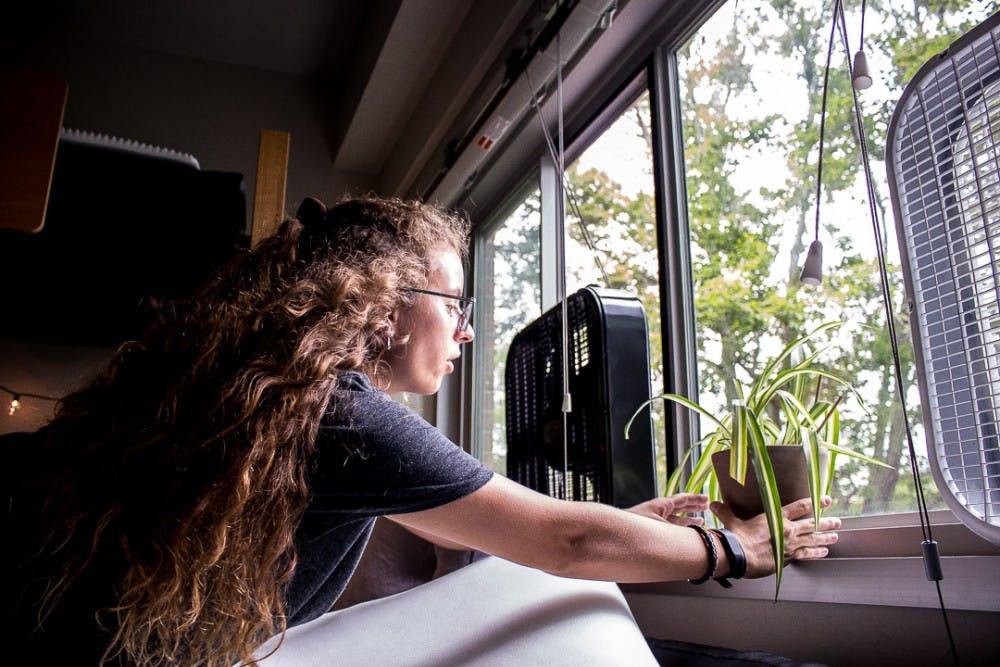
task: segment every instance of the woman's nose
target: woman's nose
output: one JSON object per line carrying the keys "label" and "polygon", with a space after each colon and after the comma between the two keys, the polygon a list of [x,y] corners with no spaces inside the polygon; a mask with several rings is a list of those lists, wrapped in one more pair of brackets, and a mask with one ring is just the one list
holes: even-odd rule
{"label": "woman's nose", "polygon": [[475,338],[475,332],[473,327],[470,322],[463,330],[458,332],[456,338],[459,343],[462,344],[470,342]]}

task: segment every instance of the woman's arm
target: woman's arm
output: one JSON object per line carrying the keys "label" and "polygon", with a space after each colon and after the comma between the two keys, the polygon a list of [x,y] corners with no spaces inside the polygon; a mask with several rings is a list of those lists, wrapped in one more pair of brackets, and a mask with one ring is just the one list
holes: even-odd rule
{"label": "woman's arm", "polygon": [[[567,502],[539,494],[496,474],[485,486],[465,497],[432,509],[388,517],[433,541],[462,545],[561,576],[624,582],[642,582],[701,578],[708,566],[707,549],[696,531],[666,520],[675,511],[691,511],[687,509],[668,509],[670,499],[654,500],[626,511],[591,502]],[[834,531],[840,524],[839,519],[823,518],[820,532],[812,533],[811,503],[806,499],[786,505],[786,546],[791,560],[825,557],[826,546],[837,541]],[[762,515],[748,521],[736,520],[724,505],[713,505],[713,509],[740,541],[748,558],[747,577],[764,576],[774,570],[766,521]],[[724,576],[730,568],[720,543],[716,542],[719,564],[716,576]]]}

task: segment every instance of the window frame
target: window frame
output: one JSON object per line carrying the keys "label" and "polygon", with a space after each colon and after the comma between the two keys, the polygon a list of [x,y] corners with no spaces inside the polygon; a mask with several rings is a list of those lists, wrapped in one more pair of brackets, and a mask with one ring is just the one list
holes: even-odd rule
{"label": "window frame", "polygon": [[[473,234],[470,260],[471,272],[471,287],[478,304],[492,303],[492,297],[492,273],[486,275],[484,240],[508,218],[534,189],[538,189],[543,203],[540,225],[540,267],[542,299],[541,312],[545,311],[545,268],[548,261],[546,254],[543,173],[541,169],[530,173],[510,189],[509,194],[493,210],[483,223],[476,226]],[[483,429],[485,410],[492,409],[492,405],[487,408],[482,393],[476,388],[484,386],[485,364],[491,362],[490,355],[484,354],[478,331],[471,347],[471,354],[465,355],[466,365],[464,371],[470,374],[472,382],[468,383],[467,400],[471,403],[468,422],[468,429],[464,434],[469,447],[465,449],[480,461],[484,458],[484,439],[492,436]]]}
{"label": "window frame", "polygon": [[[665,391],[690,395],[698,388],[693,295],[685,170],[681,124],[677,51],[724,2],[716,0],[693,13],[685,25],[657,26],[663,37],[657,41],[647,33],[617,67],[604,73],[583,106],[576,108],[571,138],[565,154],[569,165],[635,97],[623,104],[630,86],[641,79],[649,90],[653,138],[653,160],[661,283],[661,305]],[[786,571],[780,599],[869,604],[938,606],[933,586],[914,586],[925,579],[919,556],[922,537],[917,512],[844,518],[841,542],[826,560],[798,564]],[[941,544],[945,575],[957,574],[957,587],[969,601],[970,608],[1000,611],[1000,600],[987,599],[992,591],[981,582],[1000,580],[1000,549],[983,541],[954,517],[950,510],[931,511],[931,529],[945,540]],[[542,246],[542,313],[554,304],[548,276],[553,276],[552,240],[546,243],[546,200],[557,195],[562,180],[554,177],[552,162],[539,146],[535,152],[543,211]],[[731,592],[676,583],[627,586],[628,591],[773,599],[773,583],[768,578],[758,582],[741,582]],[[669,470],[697,440],[697,420],[684,410],[668,410],[666,416],[667,442],[674,445],[667,453]],[[503,217],[506,204],[495,207],[475,233],[477,237]],[[909,597],[898,597],[900,587],[922,589]],[[486,276],[474,275],[477,295]],[[474,453],[483,449],[476,436],[471,438]],[[473,388],[466,386],[466,400],[472,399]],[[511,191],[524,187],[522,177]],[[502,200],[509,204],[516,194]]]}
{"label": "window frame", "polygon": [[[656,48],[647,64],[653,114],[654,152],[657,205],[657,213],[666,242],[661,245],[667,277],[676,284],[662,286],[661,312],[670,322],[664,321],[664,364],[670,363],[671,372],[665,373],[665,380],[672,383],[665,391],[691,396],[698,386],[695,335],[694,297],[687,208],[687,196],[680,108],[680,80],[677,51],[683,42],[671,41]],[[838,591],[833,600],[863,604],[872,603],[871,590],[877,582],[868,581],[861,563],[877,559],[898,560],[900,566],[921,556],[918,511],[843,518],[841,533],[848,538],[832,549],[827,561],[839,563],[836,567],[809,564],[809,573],[825,573],[838,579]],[[962,524],[949,509],[930,511],[931,530],[938,529],[953,543],[941,546],[944,560],[987,557],[991,571],[1000,567],[1000,546],[991,545]],[[672,453],[679,460],[686,450],[697,446],[697,421],[687,410],[667,410],[668,442],[675,442]],[[977,595],[986,592],[970,578],[969,592],[972,598],[980,599],[979,607],[1000,611],[1000,601],[983,600]],[[774,597],[772,587],[766,591],[754,588],[748,597],[761,598]],[[896,541],[904,535],[912,539],[907,548],[901,548]],[[705,15],[689,34],[696,32],[711,15]],[[786,598],[819,601],[802,592],[799,597]],[[808,578],[806,589],[817,586],[814,578]],[[676,464],[668,460],[669,471]],[[786,599],[784,582],[782,599]]]}

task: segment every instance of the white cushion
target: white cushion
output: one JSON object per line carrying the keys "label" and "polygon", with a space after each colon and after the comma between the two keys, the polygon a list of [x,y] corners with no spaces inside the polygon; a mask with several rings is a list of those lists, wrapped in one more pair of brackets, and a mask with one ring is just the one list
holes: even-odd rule
{"label": "white cushion", "polygon": [[[399,594],[331,612],[288,631],[277,651],[262,663],[262,667],[299,667],[337,665],[446,666],[599,665],[603,666],[656,667],[656,662],[619,589],[614,583],[562,578],[490,556],[445,576]],[[256,653],[262,658],[280,639],[275,636]]]}

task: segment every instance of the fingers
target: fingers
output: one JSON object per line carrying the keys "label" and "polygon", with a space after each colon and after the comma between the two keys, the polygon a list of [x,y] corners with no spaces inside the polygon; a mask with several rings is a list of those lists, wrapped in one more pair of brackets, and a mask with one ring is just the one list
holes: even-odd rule
{"label": "fingers", "polygon": [[696,494],[684,493],[671,496],[655,498],[627,509],[626,511],[651,518],[656,520],[668,522],[683,526],[694,525],[703,523],[703,519],[679,515],[706,510],[708,503],[708,497],[704,494]]}
{"label": "fingers", "polygon": [[[796,519],[813,514],[813,506],[810,498],[802,498],[786,505],[782,508],[782,512],[786,519]],[[828,507],[832,502],[831,496],[823,496],[821,499],[821,507]]]}
{"label": "fingers", "polygon": [[632,509],[653,513],[665,518],[675,514],[696,512],[705,510],[708,506],[708,495],[700,494],[683,493],[669,496],[655,498],[636,506]]}
{"label": "fingers", "polygon": [[812,560],[819,559],[826,557],[829,553],[829,549],[822,547],[803,547],[785,556],[788,561]]}
{"label": "fingers", "polygon": [[836,517],[825,517],[821,518],[817,527],[814,517],[810,516],[798,520],[792,521],[786,519],[785,524],[785,531],[786,537],[793,537],[797,535],[803,535],[815,532],[833,531],[841,528],[841,520]]}
{"label": "fingers", "polygon": [[667,517],[667,521],[676,525],[682,526],[701,525],[705,522],[701,517],[695,517],[675,515]]}
{"label": "fingers", "polygon": [[673,513],[686,513],[702,511],[708,509],[708,497],[706,494],[684,493],[680,493],[663,498],[673,503]]}
{"label": "fingers", "polygon": [[819,530],[815,530],[815,521],[811,518],[786,523],[786,557],[790,560],[805,560],[823,558],[829,554],[829,546],[838,542],[839,536],[835,531],[842,525],[839,518],[830,517],[821,519],[819,525]]}

